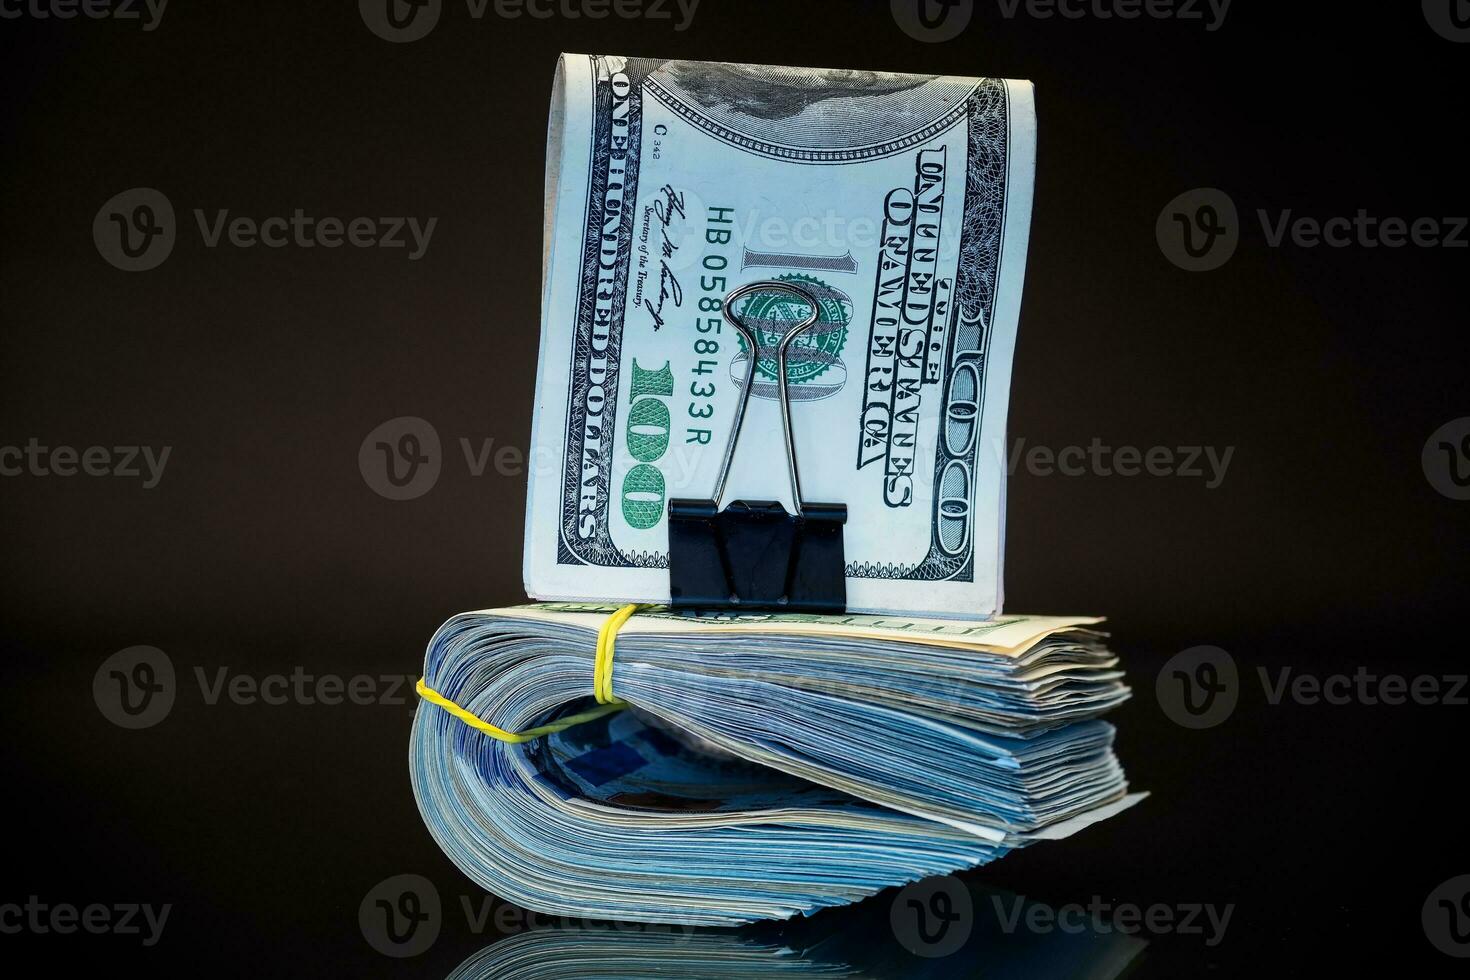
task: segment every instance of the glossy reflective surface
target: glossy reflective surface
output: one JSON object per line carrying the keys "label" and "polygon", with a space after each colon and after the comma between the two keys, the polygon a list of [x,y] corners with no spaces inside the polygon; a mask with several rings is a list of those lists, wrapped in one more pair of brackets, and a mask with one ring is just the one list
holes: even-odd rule
{"label": "glossy reflective surface", "polygon": [[[1356,218],[1395,219],[1448,239],[1470,207],[1461,145],[1470,45],[1456,39],[1464,4],[1232,4],[1224,19],[1145,15],[1045,14],[1046,4],[976,3],[948,41],[879,0],[702,0],[685,30],[657,16],[532,15],[446,0],[413,14],[409,3],[169,3],[160,21],[85,15],[98,5],[4,0],[0,10],[0,784],[7,830],[0,856],[0,955],[75,974],[446,978],[518,949],[523,975],[577,975],[579,947],[631,964],[647,941],[685,965],[738,952],[751,971],[888,976],[1463,976],[1470,946],[1470,835],[1465,834],[1466,610],[1470,547],[1465,248],[1360,241]],[[547,91],[559,51],[626,51],[653,56],[1034,78],[1040,124],[1036,198],[1012,398],[1006,607],[1039,612],[1105,614],[1137,696],[1113,716],[1132,785],[1153,795],[1121,818],[962,875],[970,927],[956,895],[883,893],[860,906],[769,929],[671,940],[536,927],[462,878],[425,832],[407,780],[412,691],[428,636],[453,611],[518,602],[539,313]],[[1072,933],[1024,916],[1007,932],[1013,893],[1062,916],[1135,926],[1135,935]],[[166,215],[166,197],[177,235],[133,256],[96,244],[119,214],[137,247]],[[381,239],[397,215],[401,247],[348,243],[351,221]],[[236,244],[286,218],[287,245]],[[1343,234],[1349,244],[1314,243],[1303,218]],[[325,218],[343,223],[343,245],[316,244]],[[288,231],[297,212],[312,221],[309,248]],[[380,443],[402,464],[388,481]]]}

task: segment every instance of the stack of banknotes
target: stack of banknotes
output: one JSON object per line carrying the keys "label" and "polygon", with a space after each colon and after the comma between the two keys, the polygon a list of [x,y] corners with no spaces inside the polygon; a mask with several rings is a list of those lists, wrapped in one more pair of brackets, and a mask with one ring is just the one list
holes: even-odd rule
{"label": "stack of banknotes", "polygon": [[[410,752],[413,786],[423,818],[440,846],[464,873],[494,894],[544,914],[700,925],[730,925],[803,913],[860,899],[885,887],[987,863],[1031,842],[1065,837],[1134,803],[1112,748],[1114,729],[1098,717],[1130,696],[1117,663],[1091,619],[1003,616],[988,622],[785,615],[689,616],[651,608],[631,617],[617,635],[611,686],[624,708],[523,744],[488,736],[434,703],[419,706]],[[589,709],[598,632],[615,606],[543,604],[457,615],[430,642],[424,671],[426,687],[500,729],[519,733]]]}
{"label": "stack of banknotes", "polygon": [[[542,316],[524,554],[526,594],[552,603],[458,615],[431,640],[410,755],[414,793],[431,834],[466,875],[499,896],[548,915],[719,926],[792,916],[858,900],[886,887],[984,864],[1038,840],[1063,838],[1132,804],[1104,714],[1130,695],[1095,619],[1003,615],[1006,423],[1033,189],[1037,120],[1028,81],[566,54],[557,66],[548,131]],[[697,607],[677,582],[690,568],[731,570],[728,553],[670,549],[673,502],[726,504],[772,500],[800,523],[810,502],[845,514],[838,562],[825,569],[844,591],[805,608],[846,609],[838,616],[727,614]],[[645,606],[616,636],[611,688],[593,705],[599,631],[627,603]],[[746,550],[795,581],[800,548]],[[517,734],[558,726],[531,741],[503,740],[483,726]],[[717,588],[697,601],[726,602]]]}

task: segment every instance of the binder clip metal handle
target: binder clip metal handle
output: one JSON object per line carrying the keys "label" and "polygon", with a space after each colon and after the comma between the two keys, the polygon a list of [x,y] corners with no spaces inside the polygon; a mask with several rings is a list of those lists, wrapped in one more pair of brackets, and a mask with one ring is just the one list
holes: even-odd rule
{"label": "binder clip metal handle", "polygon": [[[671,499],[669,505],[669,562],[672,606],[683,609],[796,611],[822,613],[846,611],[844,530],[848,510],[844,504],[806,502],[802,495],[788,384],[787,361],[790,344],[819,321],[821,308],[812,292],[787,281],[767,280],[746,284],[726,295],[723,305],[725,318],[744,338],[748,354],[745,379],[711,499]],[[761,351],[758,337],[734,308],[738,302],[754,293],[785,293],[810,306],[810,313],[785,331],[776,347],[777,385],[794,515],[775,501],[737,501],[722,511],[721,506],[754,383]]]}

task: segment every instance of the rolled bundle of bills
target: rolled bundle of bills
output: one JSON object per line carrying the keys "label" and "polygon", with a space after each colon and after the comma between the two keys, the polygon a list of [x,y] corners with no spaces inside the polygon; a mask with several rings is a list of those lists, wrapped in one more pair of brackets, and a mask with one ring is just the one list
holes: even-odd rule
{"label": "rolled bundle of bills", "polygon": [[859,616],[689,615],[582,604],[542,604],[458,615],[443,626],[429,644],[410,754],[414,790],[423,818],[440,846],[470,878],[497,895],[544,914],[721,926],[788,916],[857,900],[890,885],[984,864],[1034,840],[1063,838],[1134,803],[1112,748],[1113,728],[1097,717],[1130,696],[1095,619],[1016,616],[973,622]]}

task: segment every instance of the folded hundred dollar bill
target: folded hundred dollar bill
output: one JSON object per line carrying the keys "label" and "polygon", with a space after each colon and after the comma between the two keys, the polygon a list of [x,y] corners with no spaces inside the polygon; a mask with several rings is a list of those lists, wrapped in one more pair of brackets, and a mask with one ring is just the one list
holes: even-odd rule
{"label": "folded hundred dollar bill", "polygon": [[[985,623],[864,616],[680,615],[658,608],[640,611],[620,628],[600,680],[611,688],[609,704],[593,704],[600,638],[615,606],[544,604],[463,614],[446,622],[429,644],[410,754],[413,787],[422,816],[442,850],[472,879],[497,895],[544,914],[719,926],[788,916],[857,900],[885,887],[987,863],[1031,842],[1065,837],[1132,804],[1104,714],[1131,694],[1093,619],[1007,615]],[[485,733],[465,718],[516,736],[547,728],[562,729],[519,743]]]}
{"label": "folded hundred dollar bill", "polygon": [[[780,413],[777,345],[791,326],[815,312],[816,322],[792,342],[784,376],[802,492],[811,501],[845,505],[845,609],[983,619],[1003,608],[1004,432],[1031,211],[1036,134],[1032,87],[1028,81],[564,54],[557,70],[549,131],[542,326],[524,554],[525,591],[540,599],[670,602],[668,502],[711,498],[745,390],[750,397],[725,500],[778,500],[794,514]],[[729,323],[733,315],[753,330],[755,351]],[[726,308],[725,298],[748,285],[752,290]]]}

